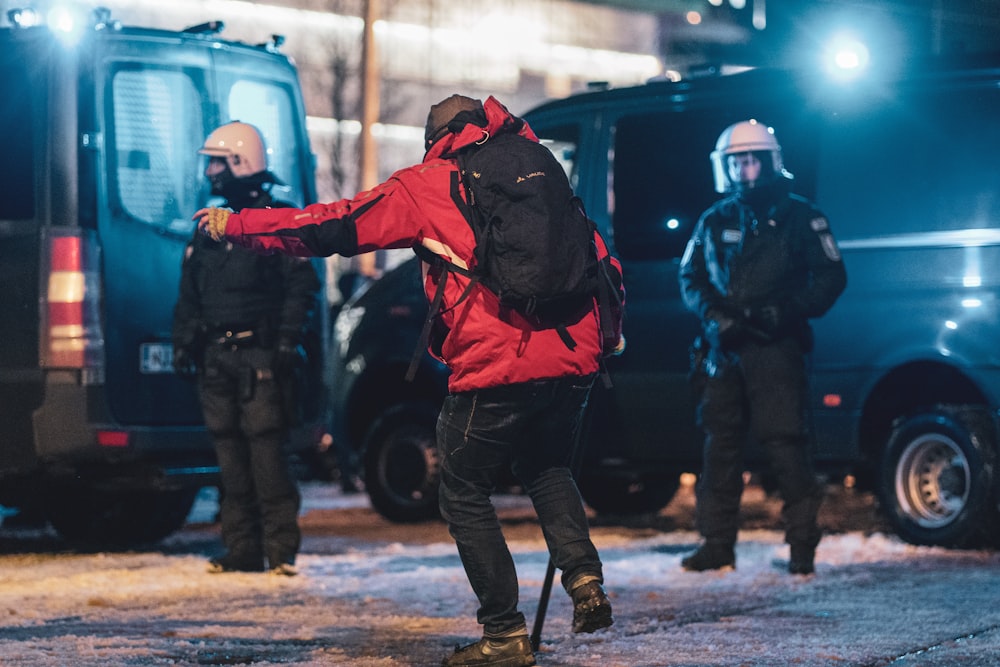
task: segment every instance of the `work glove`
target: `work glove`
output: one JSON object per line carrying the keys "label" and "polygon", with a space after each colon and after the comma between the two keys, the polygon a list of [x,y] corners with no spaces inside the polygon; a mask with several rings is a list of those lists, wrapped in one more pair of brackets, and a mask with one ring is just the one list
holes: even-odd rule
{"label": "work glove", "polygon": [[172,363],[175,373],[181,378],[187,380],[191,380],[197,377],[198,373],[198,355],[190,348],[186,346],[174,347],[173,354]]}
{"label": "work glove", "polygon": [[227,224],[229,217],[232,213],[228,208],[210,208],[202,209],[194,216],[199,218],[199,228],[217,242],[224,238]]}
{"label": "work glove", "polygon": [[289,336],[280,336],[274,353],[273,370],[276,377],[287,377],[292,374],[302,361],[302,356],[297,339]]}

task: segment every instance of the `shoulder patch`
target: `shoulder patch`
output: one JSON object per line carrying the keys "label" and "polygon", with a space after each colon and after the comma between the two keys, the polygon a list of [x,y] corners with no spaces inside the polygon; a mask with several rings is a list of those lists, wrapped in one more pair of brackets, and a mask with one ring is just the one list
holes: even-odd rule
{"label": "shoulder patch", "polygon": [[742,233],[740,230],[732,229],[722,229],[721,240],[725,243],[739,243],[742,238]]}
{"label": "shoulder patch", "polygon": [[811,228],[815,232],[820,232],[825,230],[829,228],[828,221],[825,217],[819,217],[811,219],[810,223]]}
{"label": "shoulder patch", "polygon": [[841,261],[841,257],[839,248],[832,234],[824,233],[819,235],[822,247],[825,255],[830,261],[837,262]]}

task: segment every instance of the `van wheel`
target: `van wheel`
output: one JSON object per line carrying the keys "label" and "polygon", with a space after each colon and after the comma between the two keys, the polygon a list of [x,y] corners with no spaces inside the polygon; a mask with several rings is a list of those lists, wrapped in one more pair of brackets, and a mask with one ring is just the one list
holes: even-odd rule
{"label": "van wheel", "polygon": [[665,507],[675,495],[680,485],[679,474],[627,473],[613,472],[609,474],[592,473],[580,476],[578,480],[578,487],[585,502],[598,514],[629,515],[656,513]]}
{"label": "van wheel", "polygon": [[406,404],[389,409],[376,420],[366,436],[364,449],[365,485],[374,509],[387,519],[397,522],[416,522],[439,517],[438,498],[438,487],[440,476],[436,445],[436,431],[437,413],[430,405]]}
{"label": "van wheel", "polygon": [[158,542],[182,527],[194,503],[198,489],[113,491],[83,486],[51,490],[46,499],[45,513],[48,520],[58,533],[69,542],[85,546],[105,548],[129,548]]}
{"label": "van wheel", "polygon": [[996,437],[992,419],[986,410],[941,407],[900,420],[893,430],[884,453],[879,490],[883,509],[897,534],[906,541],[914,544],[959,547],[979,546],[997,526],[997,509],[994,500]]}

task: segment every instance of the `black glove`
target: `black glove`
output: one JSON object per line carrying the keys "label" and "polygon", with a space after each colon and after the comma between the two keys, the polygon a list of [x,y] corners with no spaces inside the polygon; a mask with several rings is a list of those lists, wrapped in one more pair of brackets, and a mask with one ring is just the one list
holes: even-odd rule
{"label": "black glove", "polygon": [[798,319],[793,308],[776,304],[767,304],[754,309],[750,317],[753,336],[764,342],[773,342],[793,332]]}
{"label": "black glove", "polygon": [[747,330],[745,318],[740,314],[729,309],[713,308],[706,313],[704,327],[705,336],[712,347],[721,351],[735,351],[747,341]]}
{"label": "black glove", "polygon": [[184,380],[191,380],[197,377],[199,368],[198,355],[190,347],[184,346],[174,347],[173,354],[172,363],[175,373]]}
{"label": "black glove", "polygon": [[277,377],[289,377],[301,363],[302,359],[302,355],[297,339],[287,336],[280,336],[274,353],[273,370]]}

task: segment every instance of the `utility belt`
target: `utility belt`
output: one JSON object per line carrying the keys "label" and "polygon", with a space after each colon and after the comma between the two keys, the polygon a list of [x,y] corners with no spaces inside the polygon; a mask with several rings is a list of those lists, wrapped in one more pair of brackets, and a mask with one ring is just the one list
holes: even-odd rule
{"label": "utility belt", "polygon": [[233,326],[216,326],[208,329],[205,340],[210,344],[239,348],[263,345],[265,337],[259,328],[245,325],[237,325]]}
{"label": "utility belt", "polygon": [[230,346],[234,348],[249,347],[256,347],[270,348],[275,346],[277,335],[276,327],[271,324],[271,318],[265,317],[258,321],[243,322],[215,323],[209,324],[205,329],[205,340],[207,344],[212,345]]}
{"label": "utility belt", "polygon": [[222,332],[209,333],[209,342],[213,344],[240,347],[244,347],[257,344],[257,337],[255,332],[252,330],[226,330]]}

